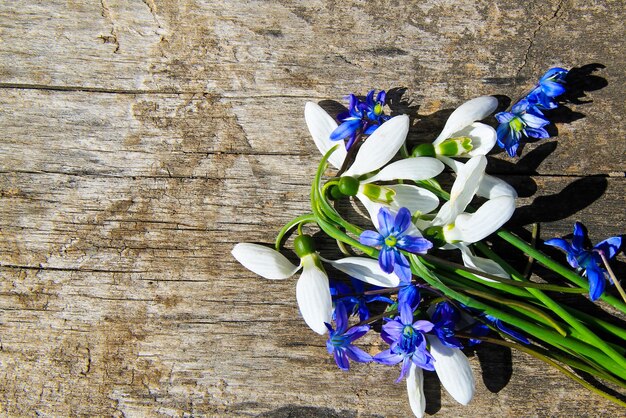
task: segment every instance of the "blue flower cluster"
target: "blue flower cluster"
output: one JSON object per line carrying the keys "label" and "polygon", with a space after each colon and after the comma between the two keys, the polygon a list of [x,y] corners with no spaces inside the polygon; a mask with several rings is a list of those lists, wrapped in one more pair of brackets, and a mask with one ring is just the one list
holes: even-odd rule
{"label": "blue flower cluster", "polygon": [[568,70],[556,67],[549,70],[541,77],[538,83],[529,94],[512,106],[511,112],[499,112],[495,116],[499,124],[497,128],[497,142],[500,147],[506,150],[511,157],[515,156],[518,148],[523,137],[542,138],[548,138],[549,134],[545,128],[550,122],[542,111],[556,109],[558,105],[556,98],[566,93],[566,78]]}
{"label": "blue flower cluster", "polygon": [[346,147],[347,151],[354,144],[359,134],[370,135],[384,122],[391,117],[383,114],[383,110],[386,98],[386,93],[383,89],[374,97],[375,90],[372,90],[367,94],[365,102],[360,101],[353,93],[348,96],[349,102],[348,111],[340,113],[337,118],[341,123],[331,134],[330,139],[334,141],[342,140],[349,137]]}

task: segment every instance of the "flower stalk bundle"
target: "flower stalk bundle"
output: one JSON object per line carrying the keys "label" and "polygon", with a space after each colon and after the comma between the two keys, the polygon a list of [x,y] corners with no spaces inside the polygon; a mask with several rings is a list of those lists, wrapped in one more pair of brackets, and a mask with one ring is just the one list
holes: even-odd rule
{"label": "flower stalk bundle", "polygon": [[[592,315],[558,300],[562,294],[588,295],[591,301],[599,300],[626,315],[626,296],[608,263],[622,247],[621,236],[613,237],[591,247],[583,224],[576,223],[571,242],[556,237],[543,243],[565,251],[569,268],[503,227],[515,212],[516,191],[502,180],[485,173],[487,155],[496,144],[515,157],[524,138],[547,138],[548,113],[560,105],[560,97],[566,92],[568,71],[557,67],[548,71],[531,91],[508,111],[496,113],[497,129],[481,121],[495,113],[499,101],[487,95],[468,101],[455,110],[434,142],[408,149],[409,118],[405,114],[391,117],[384,114],[386,93],[370,91],[364,102],[350,94],[348,111],[334,119],[315,103],[305,104],[305,120],[316,146],[323,154],[311,186],[311,211],[287,223],[276,237],[275,248],[249,243],[236,244],[231,254],[245,267],[266,279],[286,279],[302,269],[296,288],[296,298],[301,315],[308,326],[318,334],[328,334],[327,349],[340,369],[349,370],[350,361],[400,366],[398,381],[406,380],[409,403],[416,417],[424,415],[423,370],[435,371],[447,392],[462,405],[470,402],[475,391],[472,369],[462,349],[482,342],[514,348],[540,359],[589,389],[624,407],[623,399],[601,389],[581,377],[589,374],[618,390],[626,389],[626,330],[602,316]],[[537,283],[504,260],[486,238],[495,234],[531,259],[565,279],[565,284]],[[314,237],[305,233],[305,229],[317,229],[336,241],[341,258],[327,259],[318,254]],[[347,220],[336,203],[346,200],[357,202],[368,215],[362,226]],[[358,341],[378,324],[385,349],[369,352],[358,346]],[[288,233],[296,232],[293,245],[300,264],[294,264],[279,252]],[[449,191],[443,190],[438,177],[446,170],[456,177]],[[607,281],[618,289],[621,299],[606,292]],[[340,273],[331,281],[326,266]],[[325,176],[330,167],[335,168],[330,177]]]}

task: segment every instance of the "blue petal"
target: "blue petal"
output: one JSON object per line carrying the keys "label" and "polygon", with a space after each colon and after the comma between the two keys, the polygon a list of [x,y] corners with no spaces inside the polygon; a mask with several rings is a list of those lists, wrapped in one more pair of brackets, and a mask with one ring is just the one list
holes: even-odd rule
{"label": "blue petal", "polygon": [[348,317],[347,313],[346,308],[342,302],[337,301],[335,305],[335,312],[336,330],[337,334],[343,334],[347,328],[348,324]]}
{"label": "blue petal", "polygon": [[397,243],[398,247],[412,253],[418,253],[423,254],[432,248],[433,244],[425,238],[419,237],[407,236],[403,236]]}
{"label": "blue petal", "polygon": [[597,245],[593,248],[604,253],[607,259],[610,259],[614,257],[616,253],[620,250],[622,243],[622,236],[615,236],[617,237],[612,237],[605,240],[597,244]]}
{"label": "blue petal", "polygon": [[405,207],[399,208],[399,210],[395,218],[394,225],[394,232],[399,235],[403,233],[411,224],[411,212]]}
{"label": "blue petal", "polygon": [[529,137],[541,139],[549,138],[549,133],[543,128],[536,128],[526,127],[525,130],[526,135]]}
{"label": "blue petal", "polygon": [[370,362],[373,360],[372,356],[361,349],[352,345],[346,346],[346,353],[350,359],[359,362],[365,363]]}
{"label": "blue petal", "polygon": [[373,357],[374,361],[383,364],[389,365],[393,365],[397,364],[403,360],[403,356],[399,354],[393,353],[388,349],[377,354]]}
{"label": "blue petal", "polygon": [[347,341],[352,342],[359,338],[360,338],[366,334],[370,329],[371,328],[367,325],[364,325],[360,326],[356,326],[349,329],[344,335],[349,340]]}
{"label": "blue petal", "polygon": [[549,124],[549,121],[539,116],[529,113],[525,113],[522,117],[523,122],[527,124],[529,128],[539,129]]}
{"label": "blue petal", "polygon": [[340,125],[331,133],[330,138],[332,141],[336,141],[341,140],[355,133],[361,125],[361,119],[348,119]]}
{"label": "blue petal", "polygon": [[512,113],[508,112],[500,112],[496,114],[495,113],[495,117],[500,124],[507,124],[516,116]]}
{"label": "blue petal", "polygon": [[411,360],[409,357],[405,357],[402,364],[401,371],[400,375],[396,381],[397,384],[408,372],[411,364]]}
{"label": "blue petal", "polygon": [[414,310],[419,304],[421,296],[419,291],[416,286],[408,285],[401,288],[398,293],[398,304],[403,303],[409,305]]}
{"label": "blue petal", "polygon": [[397,341],[401,337],[404,325],[396,320],[388,322],[382,326],[383,331],[390,337],[392,341]]}
{"label": "blue petal", "polygon": [[394,222],[394,218],[390,211],[387,208],[383,207],[379,209],[378,217],[379,227],[379,231],[384,238],[386,238],[393,233]]}
{"label": "blue petal", "polygon": [[343,349],[337,349],[333,352],[335,361],[339,368],[345,371],[349,370],[349,361],[347,356]]}
{"label": "blue petal", "polygon": [[384,272],[389,273],[394,272],[395,266],[395,253],[396,251],[388,247],[384,246],[381,250],[379,254],[379,265]]}
{"label": "blue petal", "polygon": [[568,70],[565,69],[560,67],[554,67],[546,71],[546,72],[540,79],[540,83],[544,82],[544,81],[552,79],[553,80],[564,80],[568,73]]}
{"label": "blue petal", "polygon": [[572,246],[573,250],[577,253],[583,251],[585,243],[587,240],[587,233],[586,229],[583,224],[579,222],[575,222],[573,235],[572,242]]}
{"label": "blue petal", "polygon": [[376,102],[379,102],[384,105],[386,100],[386,94],[385,90],[381,90],[378,94],[376,100]]}
{"label": "blue petal", "polygon": [[409,325],[413,324],[413,310],[410,305],[406,304],[401,304],[399,303],[398,309],[400,314],[400,318],[403,325]]}
{"label": "blue petal", "polygon": [[605,279],[603,269],[602,269],[596,265],[592,265],[586,269],[586,273],[589,283],[590,290],[589,295],[592,302],[599,299],[603,292],[605,287]]}
{"label": "blue petal", "polygon": [[408,261],[404,255],[398,251],[394,251],[395,253],[395,260],[394,273],[399,277],[401,281],[406,282],[410,282],[412,278],[411,270]]}
{"label": "blue petal", "polygon": [[573,251],[573,250],[571,246],[566,240],[559,238],[551,238],[553,239],[546,240],[543,244],[559,248],[567,253],[569,253]]}
{"label": "blue petal", "polygon": [[560,83],[553,81],[545,81],[541,83],[542,90],[548,97],[556,97],[561,95],[565,93],[566,89],[564,85]]}
{"label": "blue petal", "polygon": [[375,231],[367,230],[363,231],[359,237],[359,242],[364,245],[373,246],[381,245],[384,243],[384,239],[382,235]]}

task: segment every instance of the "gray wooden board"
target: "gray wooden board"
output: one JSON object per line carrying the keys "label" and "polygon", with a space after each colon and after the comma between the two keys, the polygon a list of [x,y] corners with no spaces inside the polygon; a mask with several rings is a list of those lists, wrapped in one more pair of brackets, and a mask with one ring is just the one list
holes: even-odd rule
{"label": "gray wooden board", "polygon": [[[411,141],[432,141],[452,108],[483,93],[518,97],[550,66],[579,67],[597,62],[607,67],[594,73],[605,81],[586,94],[588,103],[569,106],[584,117],[558,124],[558,137],[525,146],[519,161],[496,152],[489,169],[513,183],[521,193],[517,221],[525,223],[541,220],[543,237],[569,234],[574,219],[587,223],[594,241],[625,231],[625,78],[623,8],[616,2],[417,1],[413,2],[179,2],[93,1],[3,2],[0,7],[0,411],[7,416],[242,416],[409,416],[404,384],[393,384],[399,370],[378,365],[356,365],[348,374],[339,371],[325,349],[324,338],[311,333],[299,318],[294,296],[295,280],[267,282],[244,269],[230,257],[231,246],[240,241],[269,242],[283,223],[308,210],[308,187],[319,157],[303,122],[304,102],[312,99],[337,113],[346,93],[365,94],[369,88],[407,88],[400,109],[412,116]],[[622,409],[594,395],[524,354],[485,349],[470,359],[477,378],[477,395],[468,407],[459,406],[440,388],[434,375],[426,374],[428,412],[441,416],[624,416]],[[382,350],[382,343],[368,336],[363,346],[372,353]]]}

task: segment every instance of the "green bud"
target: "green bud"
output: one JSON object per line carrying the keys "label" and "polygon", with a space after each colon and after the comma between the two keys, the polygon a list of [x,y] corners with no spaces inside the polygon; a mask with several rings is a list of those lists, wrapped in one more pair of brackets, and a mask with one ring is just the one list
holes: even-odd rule
{"label": "green bud", "polygon": [[312,237],[308,235],[300,235],[294,239],[294,249],[299,258],[302,258],[307,255],[314,253],[315,251],[314,241]]}
{"label": "green bud", "polygon": [[437,154],[444,156],[452,157],[459,156],[465,154],[473,149],[471,138],[466,136],[462,137],[451,138],[447,139],[440,143],[436,146],[436,150]]}
{"label": "green bud", "polygon": [[424,237],[433,243],[434,247],[438,248],[444,246],[446,243],[445,237],[443,231],[443,227],[439,226],[433,226],[426,228],[423,232]]}
{"label": "green bud", "polygon": [[389,204],[393,201],[393,197],[395,196],[395,191],[389,188],[382,186],[374,185],[376,184],[367,183],[362,187],[363,194],[371,200],[375,202]]}
{"label": "green bud", "polygon": [[339,200],[347,196],[340,192],[340,188],[336,186],[332,186],[330,189],[330,198],[333,200]]}
{"label": "green bud", "polygon": [[420,144],[413,149],[412,154],[413,157],[425,156],[430,157],[435,157],[436,153],[435,152],[434,146],[431,144]]}
{"label": "green bud", "polygon": [[340,192],[346,196],[355,196],[358,191],[360,182],[356,178],[349,176],[342,176],[339,181],[338,187]]}

